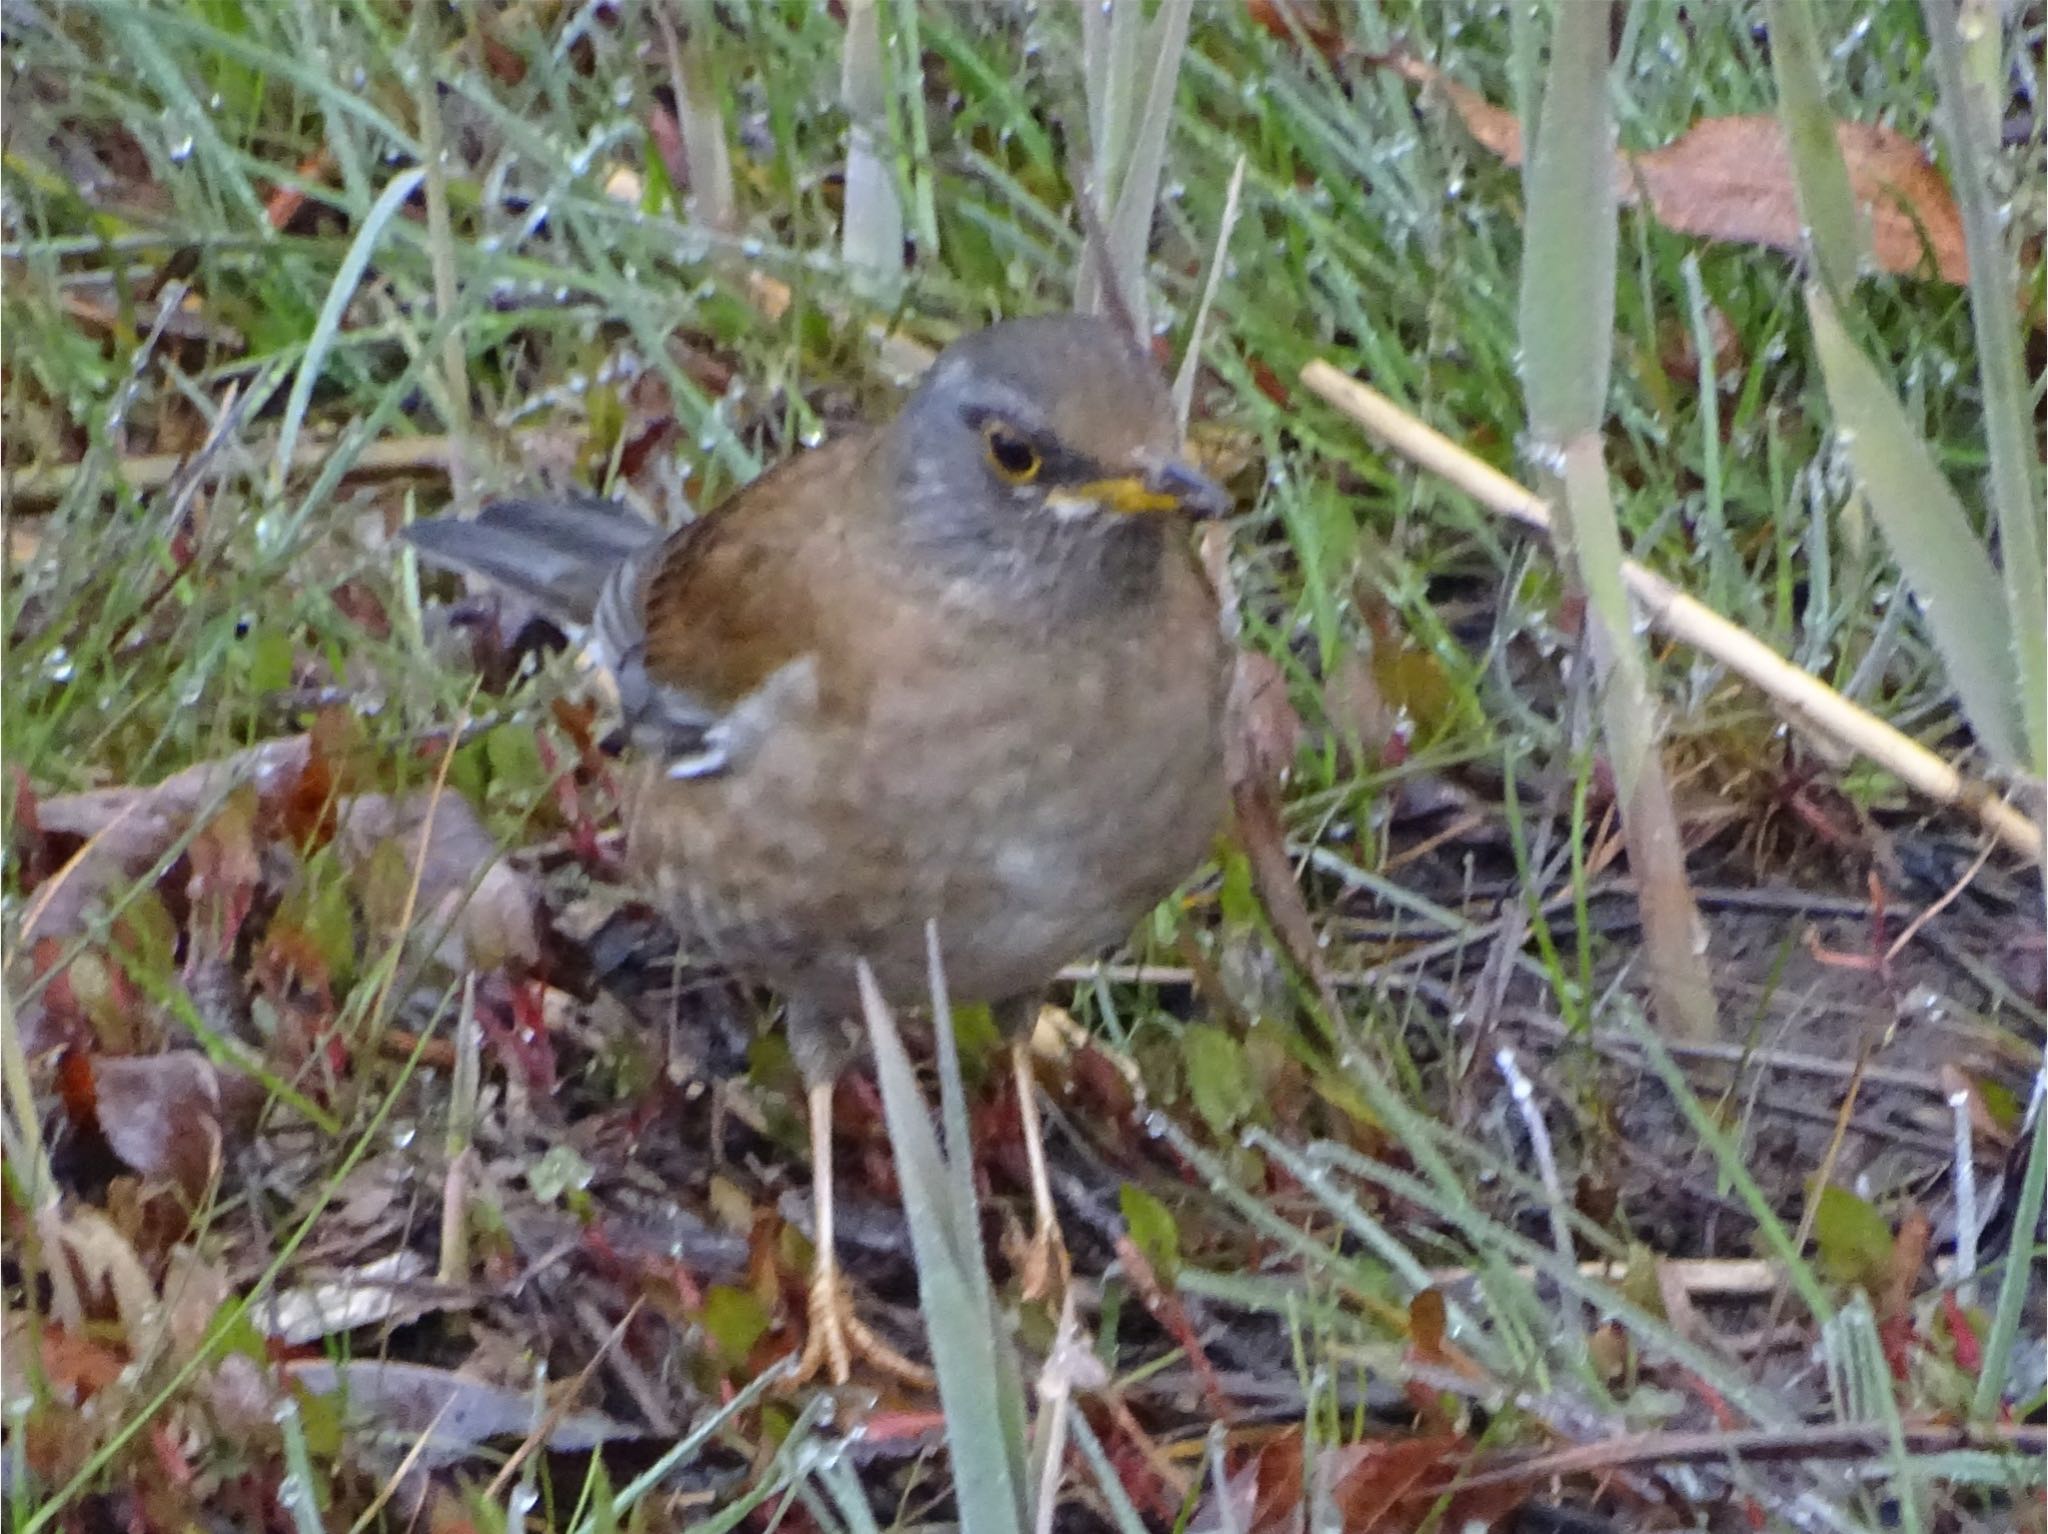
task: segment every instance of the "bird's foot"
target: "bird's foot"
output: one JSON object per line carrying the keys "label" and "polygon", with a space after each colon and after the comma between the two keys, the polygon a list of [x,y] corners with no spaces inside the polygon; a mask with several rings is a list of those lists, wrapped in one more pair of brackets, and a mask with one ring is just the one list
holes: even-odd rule
{"label": "bird's foot", "polygon": [[803,1383],[825,1370],[833,1384],[842,1385],[850,1379],[852,1359],[859,1355],[901,1383],[926,1390],[936,1385],[933,1373],[905,1356],[858,1318],[839,1269],[821,1267],[813,1278],[809,1294],[807,1336],[792,1383]]}

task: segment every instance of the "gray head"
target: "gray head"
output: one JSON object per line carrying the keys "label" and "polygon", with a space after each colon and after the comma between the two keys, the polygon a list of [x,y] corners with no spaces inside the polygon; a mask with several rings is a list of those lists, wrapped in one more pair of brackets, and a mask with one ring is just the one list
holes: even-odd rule
{"label": "gray head", "polygon": [[1127,575],[1182,517],[1220,515],[1230,504],[1221,488],[1182,463],[1168,395],[1151,361],[1103,319],[1078,314],[1006,321],[953,343],[940,355],[891,428],[890,466],[907,537],[951,563],[981,567],[1000,580],[1037,576],[1085,581],[1089,565],[1107,563],[1108,573]]}

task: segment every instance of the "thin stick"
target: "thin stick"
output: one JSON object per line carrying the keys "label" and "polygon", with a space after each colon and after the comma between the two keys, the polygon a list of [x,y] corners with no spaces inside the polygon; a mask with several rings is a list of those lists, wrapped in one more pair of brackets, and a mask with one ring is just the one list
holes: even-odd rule
{"label": "thin stick", "polygon": [[[1520,1068],[1512,1048],[1502,1047],[1496,1053],[1496,1064],[1508,1086],[1515,1107],[1522,1116],[1546,1194],[1553,1242],[1561,1261],[1570,1266],[1575,1260],[1575,1250],[1566,1213],[1567,1206],[1546,1123],[1534,1100],[1534,1088]],[[1573,1314],[1570,1328],[1581,1337],[1587,1332],[1584,1315]],[[1558,1303],[1577,1313],[1579,1308],[1576,1299],[1559,1294]]]}
{"label": "thin stick", "polygon": [[1954,1189],[1956,1208],[1956,1244],[1954,1268],[1955,1296],[1960,1306],[1969,1307],[1975,1304],[1978,1225],[1974,1154],[1969,1088],[1962,1088],[1951,1094],[1948,1101],[1953,1117],[1954,1145]]}
{"label": "thin stick", "polygon": [[[2043,857],[2042,827],[1982,783],[1969,780],[1937,755],[1781,657],[1761,641],[1636,562],[1623,561],[1623,579],[1652,622],[1670,636],[1702,650],[1766,693],[1793,722],[1873,759],[1921,794],[1974,814],[2007,846],[2038,863]],[[1302,382],[1312,392],[1418,466],[1438,476],[1494,512],[1548,533],[1549,509],[1539,497],[1406,412],[1378,392],[1317,359],[1302,370]]]}

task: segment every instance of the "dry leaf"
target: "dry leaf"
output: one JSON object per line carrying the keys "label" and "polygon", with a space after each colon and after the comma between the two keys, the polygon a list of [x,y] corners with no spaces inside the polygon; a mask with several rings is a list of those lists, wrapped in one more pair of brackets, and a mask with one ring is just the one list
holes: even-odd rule
{"label": "dry leaf", "polygon": [[[361,795],[341,806],[339,844],[350,870],[376,877],[381,862],[409,885],[416,867],[420,886],[412,910],[414,926],[446,933],[438,954],[450,968],[495,969],[511,961],[529,965],[539,960],[538,899],[527,879],[500,856],[496,842],[461,795],[445,792],[437,796],[423,792],[399,801],[382,794]],[[366,918],[394,925],[402,912],[403,887],[365,896]],[[425,857],[421,857],[421,834],[425,834]]]}
{"label": "dry leaf", "polygon": [[209,1183],[225,1142],[251,1129],[262,1100],[261,1088],[246,1078],[220,1071],[198,1051],[180,1050],[149,1056],[99,1058],[90,1062],[96,1115],[101,1132],[121,1162],[145,1177],[170,1179],[190,1200],[199,1198]]}
{"label": "dry leaf", "polygon": [[[465,1457],[490,1438],[521,1438],[544,1422],[549,1404],[529,1391],[514,1391],[444,1369],[392,1361],[306,1359],[284,1364],[286,1377],[313,1395],[337,1397],[349,1430],[421,1443],[423,1464],[440,1464]],[[553,1422],[542,1441],[551,1451],[567,1453],[587,1451],[607,1442],[642,1436],[600,1412],[566,1412]]]}
{"label": "dry leaf", "polygon": [[1223,1505],[1211,1499],[1190,1522],[1191,1531],[1245,1530],[1249,1534],[1304,1534],[1308,1504],[1337,1514],[1333,1527],[1387,1534],[1433,1529],[1491,1529],[1528,1499],[1524,1486],[1499,1484],[1473,1490],[1452,1490],[1458,1478],[1473,1468],[1477,1453],[1469,1438],[1456,1434],[1381,1436],[1350,1444],[1319,1448],[1305,1465],[1301,1432],[1295,1428],[1266,1442],[1246,1468],[1230,1476]]}
{"label": "dry leaf", "polygon": [[1290,736],[1298,739],[1300,721],[1295,717],[1290,727],[1279,712],[1294,713],[1283,688],[1272,683],[1278,669],[1270,660],[1240,651],[1233,673],[1226,711],[1225,760],[1233,810],[1234,832],[1248,860],[1254,886],[1275,932],[1297,966],[1313,981],[1332,1018],[1342,1013],[1323,955],[1321,941],[1297,882],[1287,849],[1278,782],[1278,766],[1292,761],[1292,747],[1283,748]]}
{"label": "dry leaf", "polygon": [[259,1302],[253,1312],[257,1324],[269,1335],[291,1345],[304,1345],[371,1325],[402,1324],[436,1312],[467,1308],[481,1298],[477,1293],[431,1282],[431,1263],[418,1253],[402,1248],[350,1270],[283,1290]]}
{"label": "dry leaf", "polygon": [[[1616,154],[1617,195],[1625,207],[1645,200],[1658,221],[1677,232],[1723,243],[1758,245],[1798,253],[1806,244],[1793,171],[1780,120],[1773,114],[1701,119],[1671,143],[1653,151]],[[1884,125],[1840,121],[1835,130],[1856,203],[1870,219],[1871,257],[1880,269],[1899,275],[1933,274],[1952,284],[1967,282],[1967,261],[1960,217],[1948,183],[1918,144]],[[1398,52],[1374,60],[1412,82],[1440,92],[1479,144],[1509,165],[1520,165],[1524,149],[1518,118],[1420,59]]]}
{"label": "dry leaf", "polygon": [[[1792,166],[1780,120],[1773,115],[1702,119],[1670,145],[1626,159],[1656,218],[1672,230],[1718,241],[1762,245],[1797,253],[1806,243]],[[1853,197],[1870,220],[1871,256],[1881,270],[1907,276],[1923,274],[1931,256],[1934,275],[1958,285],[1968,282],[1967,257],[1960,217],[1947,182],[1918,145],[1887,126],[1853,122],[1836,123],[1837,142],[1848,168]],[[1625,201],[1631,180],[1623,180]]]}
{"label": "dry leaf", "polygon": [[95,899],[147,871],[174,844],[193,816],[239,783],[252,784],[260,801],[268,803],[302,774],[311,746],[307,736],[298,736],[264,743],[224,759],[198,764],[147,788],[108,788],[58,796],[40,801],[35,810],[42,833],[85,838],[89,844],[72,863],[34,891],[18,944],[25,950],[35,938],[67,936],[79,930]]}

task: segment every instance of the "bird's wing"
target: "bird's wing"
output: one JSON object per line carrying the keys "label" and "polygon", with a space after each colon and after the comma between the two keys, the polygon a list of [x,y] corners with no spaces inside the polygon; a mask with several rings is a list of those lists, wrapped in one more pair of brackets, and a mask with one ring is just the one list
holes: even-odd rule
{"label": "bird's wing", "polygon": [[620,574],[599,600],[595,626],[619,676],[621,695],[637,742],[671,762],[670,777],[692,777],[726,770],[779,718],[829,700],[845,701],[861,684],[858,658],[844,641],[857,616],[842,611],[857,602],[863,571],[846,550],[845,533],[858,479],[869,457],[869,439],[854,436],[804,454],[767,473]]}
{"label": "bird's wing", "polygon": [[545,500],[513,499],[490,502],[472,519],[445,516],[412,522],[401,535],[432,563],[480,575],[521,594],[566,630],[589,626],[601,592],[616,570],[659,544],[661,530],[619,503],[587,495]]}

